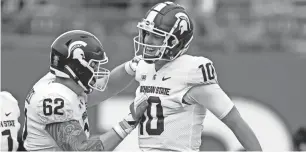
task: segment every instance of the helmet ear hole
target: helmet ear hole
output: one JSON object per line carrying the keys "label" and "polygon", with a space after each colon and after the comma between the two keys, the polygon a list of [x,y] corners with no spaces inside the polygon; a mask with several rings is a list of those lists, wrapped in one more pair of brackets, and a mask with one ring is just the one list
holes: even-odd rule
{"label": "helmet ear hole", "polygon": [[176,40],[173,36],[170,36],[168,40],[168,46],[173,47],[171,46],[175,47],[174,44],[175,46]]}
{"label": "helmet ear hole", "polygon": [[170,48],[166,48],[165,52],[163,56],[168,59],[171,59],[177,55],[183,47],[183,43],[179,43],[171,49]]}
{"label": "helmet ear hole", "polygon": [[56,51],[57,50],[53,50],[51,53],[50,57],[50,61],[51,65],[50,66],[56,69],[60,70],[64,70],[64,65],[66,65],[66,61],[64,56]]}

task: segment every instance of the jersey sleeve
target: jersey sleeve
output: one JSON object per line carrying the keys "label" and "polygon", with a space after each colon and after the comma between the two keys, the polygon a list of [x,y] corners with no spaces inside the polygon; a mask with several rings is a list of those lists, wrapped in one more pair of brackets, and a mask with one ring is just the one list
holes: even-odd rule
{"label": "jersey sleeve", "polygon": [[208,84],[216,84],[218,83],[217,78],[217,74],[212,61],[206,58],[202,57],[197,57],[196,59],[195,57],[189,66],[189,70],[190,69],[187,76],[187,83],[190,85]]}
{"label": "jersey sleeve", "polygon": [[76,118],[74,115],[74,111],[76,111],[71,101],[63,96],[57,93],[50,93],[50,94],[43,96],[44,97],[40,100],[39,101],[36,107],[36,112],[40,120],[43,124],[47,124],[59,122],[63,122],[73,120],[77,119]]}
{"label": "jersey sleeve", "polygon": [[190,89],[187,93],[184,99],[189,101],[187,102],[192,103],[196,103],[195,102],[203,106],[213,113],[217,118],[221,119],[225,117],[230,111],[233,108],[234,104],[228,96],[221,88],[218,84],[214,84],[212,85],[202,85],[196,86]]}
{"label": "jersey sleeve", "polygon": [[153,64],[149,64],[144,61],[145,60],[140,60],[137,65],[135,72],[136,72],[135,75],[135,80],[139,82],[145,80],[146,78],[146,74],[147,76],[150,72],[151,66],[155,66]]}

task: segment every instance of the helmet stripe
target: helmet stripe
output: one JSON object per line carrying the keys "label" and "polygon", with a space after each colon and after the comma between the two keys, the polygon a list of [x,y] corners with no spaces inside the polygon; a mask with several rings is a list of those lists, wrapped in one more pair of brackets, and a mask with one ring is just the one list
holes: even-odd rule
{"label": "helmet stripe", "polygon": [[168,5],[165,3],[161,3],[159,4],[153,9],[159,12],[166,6]]}
{"label": "helmet stripe", "polygon": [[154,6],[153,11],[152,9],[148,15],[147,14],[146,20],[150,22],[154,22],[154,20],[156,17],[158,13],[159,12],[166,6],[168,5],[165,3],[161,3],[159,4],[155,7]]}
{"label": "helmet stripe", "polygon": [[147,21],[152,22],[153,22],[158,13],[159,12],[153,11],[151,11],[148,15],[146,19]]}

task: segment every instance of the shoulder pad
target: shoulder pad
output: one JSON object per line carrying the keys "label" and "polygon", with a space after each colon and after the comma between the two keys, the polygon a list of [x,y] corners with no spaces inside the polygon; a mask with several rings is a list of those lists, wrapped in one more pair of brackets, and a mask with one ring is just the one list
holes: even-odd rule
{"label": "shoulder pad", "polygon": [[8,107],[11,111],[15,111],[13,112],[17,114],[14,115],[18,118],[20,115],[20,110],[18,105],[18,101],[14,98],[12,94],[6,91],[1,91],[0,94],[1,106],[4,106],[0,109],[5,110],[2,108],[5,108],[7,110]]}
{"label": "shoulder pad", "polygon": [[6,91],[1,91],[0,94],[0,98],[2,101],[16,103],[18,104],[17,100],[12,96],[12,94]]}
{"label": "shoulder pad", "polygon": [[192,57],[195,58],[191,60],[189,66],[188,65],[189,70],[188,75],[188,84],[192,85],[203,84],[211,84],[218,83],[217,78],[216,70],[215,69],[212,61],[204,57]]}
{"label": "shoulder pad", "polygon": [[150,64],[148,63],[144,60],[140,60],[137,67],[135,76],[135,80],[139,82],[140,81],[142,80],[142,76],[145,75],[151,74],[153,67],[154,69],[154,64]]}

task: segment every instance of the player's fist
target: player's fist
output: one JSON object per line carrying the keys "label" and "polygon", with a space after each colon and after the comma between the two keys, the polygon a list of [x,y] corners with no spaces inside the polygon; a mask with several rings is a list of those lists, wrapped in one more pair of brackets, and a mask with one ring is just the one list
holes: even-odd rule
{"label": "player's fist", "polygon": [[130,112],[131,112],[128,116],[123,119],[123,121],[119,122],[119,124],[113,127],[114,131],[116,131],[119,136],[123,139],[129,134],[131,133],[133,129],[135,129],[140,119],[145,111],[146,111],[148,104],[147,99],[148,101],[148,97],[145,93],[141,96],[136,98],[130,106]]}
{"label": "player's fist", "polygon": [[135,75],[136,69],[140,60],[141,60],[141,57],[139,56],[135,56],[133,59],[127,62],[126,61],[125,68],[126,72],[131,75]]}
{"label": "player's fist", "polygon": [[147,110],[148,104],[147,99],[148,101],[148,96],[145,94],[141,95],[143,96],[137,97],[135,98],[133,103],[130,106],[130,110],[132,115],[134,119],[134,120],[138,121],[142,116],[145,111]]}

